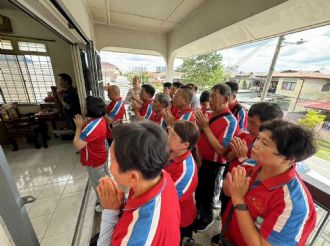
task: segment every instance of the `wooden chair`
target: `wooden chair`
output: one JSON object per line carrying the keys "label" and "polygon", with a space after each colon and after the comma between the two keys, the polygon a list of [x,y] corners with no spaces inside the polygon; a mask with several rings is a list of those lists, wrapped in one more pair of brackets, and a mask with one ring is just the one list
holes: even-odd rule
{"label": "wooden chair", "polygon": [[17,151],[19,148],[16,140],[14,139],[21,137],[26,137],[28,141],[31,140],[36,148],[40,148],[38,141],[38,135],[39,127],[38,122],[35,121],[34,118],[29,115],[23,115],[19,112],[17,103],[13,103],[11,104],[7,104],[0,107],[0,120],[5,132],[8,142],[13,145],[13,151]]}

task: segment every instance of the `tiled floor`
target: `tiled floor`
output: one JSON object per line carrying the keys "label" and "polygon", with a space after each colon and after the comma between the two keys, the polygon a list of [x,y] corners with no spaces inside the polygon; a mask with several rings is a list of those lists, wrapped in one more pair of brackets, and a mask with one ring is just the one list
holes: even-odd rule
{"label": "tiled floor", "polygon": [[[79,156],[75,151],[72,145],[71,141],[63,141],[57,139],[50,141],[48,149],[34,149],[29,146],[25,146],[17,152],[13,152],[8,148],[4,147],[5,154],[21,196],[32,195],[38,199],[33,203],[26,205],[26,208],[36,233],[41,245],[53,246],[57,245],[62,246],[71,245],[87,181],[87,172],[81,165],[79,161]],[[92,218],[94,210],[91,203],[87,215]],[[0,237],[0,245],[10,245],[10,243],[5,241],[1,235]],[[82,230],[86,234],[89,229],[87,224]],[[82,245],[87,245],[87,240],[81,240]],[[0,235],[5,233],[0,229]]]}

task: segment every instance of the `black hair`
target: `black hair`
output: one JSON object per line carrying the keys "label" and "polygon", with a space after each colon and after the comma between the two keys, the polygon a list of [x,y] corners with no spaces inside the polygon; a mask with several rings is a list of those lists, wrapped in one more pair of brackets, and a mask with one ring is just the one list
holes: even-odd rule
{"label": "black hair", "polygon": [[183,85],[181,82],[173,82],[172,86],[177,88],[177,89]]}
{"label": "black hair", "polygon": [[281,120],[274,120],[263,123],[260,128],[260,132],[267,130],[271,131],[271,138],[276,144],[279,153],[284,156],[288,159],[293,159],[297,162],[302,161],[311,156],[316,152],[316,148],[314,136],[312,132],[296,124],[287,121]]}
{"label": "black hair", "polygon": [[181,89],[182,89],[184,93],[185,97],[184,95],[185,98],[189,105],[190,103],[191,105],[193,98],[194,94],[193,89],[189,86],[187,85],[183,85],[178,88]]}
{"label": "black hair", "polygon": [[215,85],[214,85],[211,90],[215,90],[219,92],[218,93],[222,96],[227,97],[229,100],[229,98],[231,94],[231,90],[229,86],[225,84],[220,83]]}
{"label": "black hair", "polygon": [[144,84],[141,86],[151,98],[154,96],[155,92],[155,88],[149,84]]}
{"label": "black hair", "polygon": [[115,156],[119,166],[119,171],[123,173],[132,170],[140,171],[144,179],[148,180],[153,179],[160,175],[161,171],[167,162],[168,158],[167,143],[167,135],[164,129],[159,126],[159,125],[152,122],[141,122],[137,123],[125,124],[115,127],[113,130],[114,148]]}
{"label": "black hair", "polygon": [[163,88],[171,88],[172,87],[172,83],[168,82],[164,82],[166,83],[163,83]]}
{"label": "black hair", "polygon": [[158,93],[154,96],[157,98],[158,102],[162,104],[167,108],[170,104],[170,98],[166,95],[162,93]]}
{"label": "black hair", "polygon": [[264,102],[259,102],[254,104],[253,104],[250,108],[248,112],[248,116],[251,117],[255,116],[256,114],[259,118],[260,122],[270,121],[271,120],[278,119],[282,119],[283,117],[283,112],[278,104],[274,103]]}
{"label": "black hair", "polygon": [[200,96],[200,103],[209,102],[209,100],[210,92],[208,91],[203,91]]}
{"label": "black hair", "polygon": [[195,84],[191,83],[189,83],[185,85],[189,86],[197,92],[198,88]]}
{"label": "black hair", "polygon": [[71,76],[65,73],[61,73],[57,75],[60,77],[65,81],[67,81],[70,86],[72,86],[72,80]]}
{"label": "black hair", "polygon": [[103,117],[105,115],[106,111],[106,105],[102,98],[92,96],[88,96],[87,98],[86,96],[86,104],[87,112],[86,116],[88,117],[95,118]]}
{"label": "black hair", "polygon": [[238,83],[232,80],[230,81],[225,82],[225,84],[229,86],[231,90],[232,95],[233,94],[237,94],[238,92],[239,87]]}
{"label": "black hair", "polygon": [[200,167],[201,160],[199,155],[198,150],[196,147],[197,142],[199,139],[200,135],[198,127],[193,123],[188,121],[179,120],[174,123],[173,127],[174,131],[178,134],[181,139],[183,143],[188,142],[189,143],[188,150],[191,150],[193,156],[197,166]]}

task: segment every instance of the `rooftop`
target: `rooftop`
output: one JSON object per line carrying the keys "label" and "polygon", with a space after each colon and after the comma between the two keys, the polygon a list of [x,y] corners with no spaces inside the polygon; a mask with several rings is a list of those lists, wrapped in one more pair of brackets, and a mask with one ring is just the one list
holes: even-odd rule
{"label": "rooftop", "polygon": [[[315,72],[305,71],[287,71],[283,72],[274,72],[272,77],[275,78],[291,78],[316,79],[330,79],[330,74],[327,74],[316,71]],[[267,77],[267,73],[262,73],[258,74],[253,75],[256,77]]]}

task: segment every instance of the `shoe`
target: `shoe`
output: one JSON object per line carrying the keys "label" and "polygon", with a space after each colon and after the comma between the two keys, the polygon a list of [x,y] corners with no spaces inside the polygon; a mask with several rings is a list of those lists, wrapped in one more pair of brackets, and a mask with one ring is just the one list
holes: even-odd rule
{"label": "shoe", "polygon": [[100,204],[99,204],[95,206],[95,211],[99,213],[101,213],[103,210]]}
{"label": "shoe", "polygon": [[206,222],[202,220],[197,221],[195,228],[196,231],[198,232],[202,232],[208,229],[214,222],[214,218],[211,218],[213,219],[209,222]]}
{"label": "shoe", "polygon": [[211,238],[211,244],[214,245],[218,245],[220,240],[220,234],[221,233],[217,234]]}
{"label": "shoe", "polygon": [[218,198],[218,200],[215,200],[213,204],[213,208],[216,209],[220,209],[221,207],[221,202]]}

